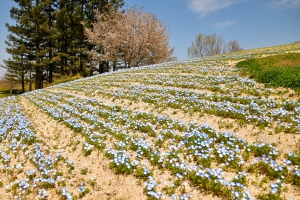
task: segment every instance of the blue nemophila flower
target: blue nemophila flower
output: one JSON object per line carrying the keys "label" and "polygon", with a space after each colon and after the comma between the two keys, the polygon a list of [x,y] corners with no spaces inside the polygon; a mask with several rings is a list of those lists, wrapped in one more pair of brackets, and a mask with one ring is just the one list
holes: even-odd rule
{"label": "blue nemophila flower", "polygon": [[180,199],[183,200],[188,200],[189,199],[189,195],[185,193],[181,195],[180,194]]}
{"label": "blue nemophila flower", "polygon": [[132,166],[137,166],[140,162],[137,160],[133,160],[131,163]]}
{"label": "blue nemophila flower", "polygon": [[94,147],[94,145],[90,145],[89,143],[83,142],[83,148],[85,151],[89,151],[93,149]]}
{"label": "blue nemophila flower", "polygon": [[144,173],[143,171],[144,175],[146,175],[150,173],[150,172],[148,168],[144,166],[143,167]]}
{"label": "blue nemophila flower", "polygon": [[10,162],[11,157],[9,156],[11,155],[4,153],[0,148],[0,156],[2,159],[4,163],[6,163]]}
{"label": "blue nemophila flower", "polygon": [[178,199],[178,195],[174,194],[172,194],[171,197],[171,199],[175,199],[173,200]]}
{"label": "blue nemophila flower", "polygon": [[65,196],[67,200],[72,200],[73,198],[72,194],[69,192],[68,188],[62,188],[61,191],[62,196]]}
{"label": "blue nemophila flower", "polygon": [[183,177],[180,173],[177,173],[176,176],[180,179],[184,178]]}
{"label": "blue nemophila flower", "polygon": [[160,193],[162,192],[148,191],[147,194],[149,196],[151,196],[157,199],[164,199],[165,197],[166,196]]}
{"label": "blue nemophila flower", "polygon": [[144,182],[144,184],[146,187],[147,191],[153,191],[156,186],[158,186],[158,184],[157,184],[152,176],[148,176],[148,181]]}
{"label": "blue nemophila flower", "polygon": [[79,193],[84,193],[86,190],[83,183],[81,181],[80,186],[80,188],[78,190]]}
{"label": "blue nemophila flower", "polygon": [[271,189],[271,193],[274,194],[276,194],[278,191],[278,186],[279,188],[278,184],[274,183],[271,183],[270,185]]}
{"label": "blue nemophila flower", "polygon": [[239,198],[240,197],[240,193],[237,191],[232,191],[233,195],[234,193],[235,198]]}
{"label": "blue nemophila flower", "polygon": [[41,199],[45,199],[47,196],[47,191],[44,189],[39,189],[38,192],[38,198]]}

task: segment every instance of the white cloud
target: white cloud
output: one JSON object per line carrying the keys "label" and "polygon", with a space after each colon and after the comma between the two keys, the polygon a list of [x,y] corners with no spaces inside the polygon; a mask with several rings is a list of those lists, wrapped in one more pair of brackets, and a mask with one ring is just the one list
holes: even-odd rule
{"label": "white cloud", "polygon": [[239,0],[190,0],[189,8],[197,12],[203,17],[210,13],[224,8],[238,1]]}
{"label": "white cloud", "polygon": [[236,20],[227,20],[225,21],[216,23],[213,25],[219,28],[224,28],[232,26],[236,23]]}
{"label": "white cloud", "polygon": [[294,8],[299,8],[300,6],[300,0],[273,0],[271,4],[272,7],[279,7]]}

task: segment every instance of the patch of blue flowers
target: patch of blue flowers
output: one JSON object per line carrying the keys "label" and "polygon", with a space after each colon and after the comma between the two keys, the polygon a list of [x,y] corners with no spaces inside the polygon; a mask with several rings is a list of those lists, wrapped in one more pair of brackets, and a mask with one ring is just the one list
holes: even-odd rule
{"label": "patch of blue flowers", "polygon": [[[258,159],[272,158],[277,158],[279,154],[278,149],[271,144],[260,142],[249,144],[243,139],[236,137],[234,133],[221,133],[215,130],[207,124],[199,125],[193,123],[188,124],[165,117],[153,114],[139,111],[135,112],[113,105],[106,105],[91,98],[80,98],[68,93],[67,97],[62,96],[59,101],[55,101],[57,105],[56,110],[62,114],[61,120],[68,123],[70,128],[76,130],[76,124],[81,124],[81,132],[86,138],[83,149],[85,151],[91,151],[100,147],[104,150],[105,155],[111,160],[110,166],[116,173],[135,174],[140,178],[150,177],[154,168],[156,167],[169,170],[174,177],[174,180],[189,180],[192,185],[197,185],[206,190],[218,195],[230,198],[238,198],[252,199],[251,195],[247,187],[247,180],[245,170],[249,169],[244,165],[248,160],[243,154],[252,154],[255,158],[253,163]],[[49,108],[55,102],[49,102],[56,93],[48,91],[41,93],[31,94],[30,99],[43,110],[54,117]],[[230,181],[224,179],[226,171],[219,169],[223,173],[218,173],[211,168],[214,163],[218,163],[226,169],[230,169],[236,171],[237,175]],[[160,190],[155,190],[147,184],[146,191],[147,195],[159,198],[167,194]],[[141,161],[146,158],[152,167],[147,168],[145,176],[139,175],[141,169],[146,170]],[[269,168],[279,171],[281,167],[275,167],[274,163],[268,162],[267,164]],[[294,167],[291,166],[290,172],[294,172]],[[272,177],[272,173],[266,173],[266,175]],[[95,140],[100,142],[96,145]]]}

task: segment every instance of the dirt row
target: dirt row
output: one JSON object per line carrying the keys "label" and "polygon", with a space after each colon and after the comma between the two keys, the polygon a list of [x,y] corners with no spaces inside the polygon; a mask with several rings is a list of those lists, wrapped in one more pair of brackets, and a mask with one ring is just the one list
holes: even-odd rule
{"label": "dirt row", "polygon": [[[50,148],[50,154],[54,155],[58,152],[62,152],[63,155],[74,162],[74,169],[72,173],[68,173],[67,169],[62,169],[64,176],[68,181],[66,186],[70,192],[76,194],[79,187],[78,188],[80,182],[84,182],[87,188],[89,188],[91,192],[85,195],[83,199],[127,199],[138,200],[147,198],[143,192],[143,185],[137,182],[137,179],[132,176],[115,175],[109,168],[109,161],[100,153],[94,150],[90,156],[84,156],[82,149],[82,142],[84,142],[84,138],[79,135],[74,134],[74,132],[63,124],[55,120],[39,110],[31,103],[23,97],[19,103],[28,119],[34,127],[38,138],[43,140]],[[53,191],[52,196],[58,198]],[[82,169],[87,169],[85,174]]]}

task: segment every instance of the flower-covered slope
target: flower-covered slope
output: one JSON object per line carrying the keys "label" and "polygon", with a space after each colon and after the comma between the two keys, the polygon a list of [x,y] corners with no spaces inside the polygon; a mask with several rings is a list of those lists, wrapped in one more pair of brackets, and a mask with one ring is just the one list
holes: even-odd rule
{"label": "flower-covered slope", "polygon": [[293,91],[286,96],[274,89],[266,88],[252,80],[241,76],[239,71],[234,67],[235,60],[246,59],[250,57],[300,50],[299,44],[254,50],[208,58],[200,60],[166,63],[100,75],[50,87],[46,89],[32,92],[13,98],[2,99],[0,103],[0,133],[1,183],[0,196],[4,198],[31,199],[79,199],[205,199],[300,199],[300,103]]}

